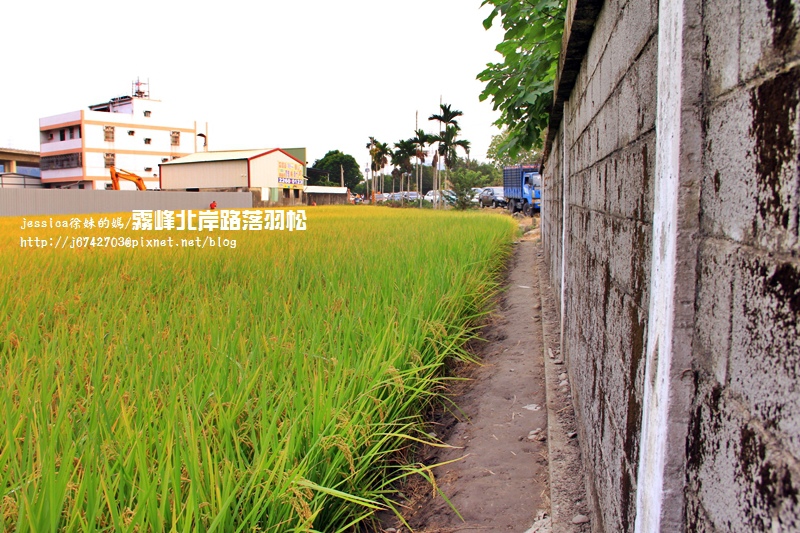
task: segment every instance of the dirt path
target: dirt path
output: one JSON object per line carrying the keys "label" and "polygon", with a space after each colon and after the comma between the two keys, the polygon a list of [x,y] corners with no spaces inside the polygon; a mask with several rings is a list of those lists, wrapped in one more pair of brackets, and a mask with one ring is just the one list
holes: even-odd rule
{"label": "dirt path", "polygon": [[[549,290],[540,291],[541,251],[537,232],[530,232],[516,244],[507,279],[507,286],[493,318],[482,332],[486,341],[474,347],[482,364],[464,371],[469,380],[454,388],[451,397],[458,408],[438,415],[436,432],[451,448],[425,448],[422,459],[427,464],[453,462],[434,469],[438,488],[460,513],[460,517],[441,496],[432,497],[430,485],[418,479],[405,489],[408,498],[404,517],[416,533],[496,532],[537,533],[590,531],[589,524],[583,523],[585,502],[580,459],[571,411],[569,388],[559,377],[564,371],[559,365],[557,335],[553,339],[554,309]],[[382,531],[402,533],[408,529],[390,520]],[[551,496],[551,475],[558,478]],[[557,443],[559,450],[552,451],[552,442]],[[554,465],[548,459],[551,455],[557,457]],[[555,354],[550,360],[543,354]],[[551,523],[552,512],[557,520]]]}

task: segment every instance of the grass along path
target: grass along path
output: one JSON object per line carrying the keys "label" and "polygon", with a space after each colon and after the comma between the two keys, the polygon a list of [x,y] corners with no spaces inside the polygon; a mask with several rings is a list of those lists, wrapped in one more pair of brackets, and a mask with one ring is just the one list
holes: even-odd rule
{"label": "grass along path", "polygon": [[[442,367],[449,357],[458,357],[497,288],[497,277],[516,227],[509,218],[479,213],[463,214],[344,206],[309,209],[306,232],[228,232],[225,237],[237,239],[236,248],[42,249],[20,248],[20,237],[33,236],[34,230],[21,230],[19,218],[0,219],[0,470],[3,527],[20,531],[345,531],[371,516],[377,508],[392,507],[392,481],[418,467],[396,462],[412,441],[427,439],[419,415],[442,387]],[[35,229],[38,238],[81,235],[166,236],[162,231]]]}

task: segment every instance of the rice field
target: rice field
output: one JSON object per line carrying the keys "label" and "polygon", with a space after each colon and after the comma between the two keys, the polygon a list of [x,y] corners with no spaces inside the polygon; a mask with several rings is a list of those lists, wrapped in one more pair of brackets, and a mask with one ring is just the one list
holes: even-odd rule
{"label": "rice field", "polygon": [[443,369],[449,359],[467,356],[462,347],[488,309],[516,228],[510,217],[482,214],[341,206],[307,208],[307,231],[230,231],[221,236],[237,241],[235,247],[22,248],[20,238],[99,237],[195,237],[189,234],[114,228],[21,228],[22,218],[0,218],[0,507],[4,530],[24,532],[79,531],[360,531],[378,509],[393,509],[395,482],[411,472],[428,473],[406,451],[417,441],[431,441],[420,415],[448,385]]}

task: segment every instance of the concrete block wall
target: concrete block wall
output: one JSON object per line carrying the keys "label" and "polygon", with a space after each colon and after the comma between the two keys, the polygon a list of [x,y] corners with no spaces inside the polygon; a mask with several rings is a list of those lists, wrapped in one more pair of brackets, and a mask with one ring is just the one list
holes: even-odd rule
{"label": "concrete block wall", "polygon": [[694,352],[696,389],[687,438],[687,529],[691,531],[800,531],[800,290],[799,230],[800,226],[800,5],[797,1],[747,0],[706,0],[705,5],[705,139],[702,181]]}
{"label": "concrete block wall", "polygon": [[561,277],[562,251],[561,238],[563,231],[563,219],[562,212],[563,200],[561,152],[562,148],[561,135],[555,137],[552,147],[552,153],[557,154],[552,157],[549,165],[543,175],[542,190],[542,206],[540,214],[542,229],[541,234],[544,251],[547,261],[552,293],[561,295]]}
{"label": "concrete block wall", "polygon": [[[663,531],[800,531],[800,170],[800,0],[679,0],[659,6],[658,0],[608,0],[603,3],[557,130],[551,137],[544,166],[542,228],[551,281],[563,318],[563,352],[568,364],[593,509],[593,531],[646,531],[655,523]],[[648,470],[640,471],[642,439],[654,437],[643,428],[645,376],[656,379],[655,364],[664,348],[649,338],[652,287],[659,285],[664,251],[657,269],[653,247],[655,214],[657,181],[669,179],[670,165],[658,167],[659,151],[657,107],[669,96],[657,92],[658,86],[683,90],[687,96],[676,100],[686,115],[677,147],[682,175],[674,178],[678,188],[699,196],[699,206],[677,202],[677,261],[697,266],[678,271],[677,284],[694,287],[687,297],[679,288],[672,296],[675,305],[693,307],[693,314],[675,314],[674,334],[690,338],[679,341],[689,355],[663,379],[693,383],[671,389],[690,398],[670,399],[669,428],[682,427],[679,444],[669,443],[670,462],[685,464],[680,469],[664,468],[664,485],[649,485]],[[666,75],[682,78],[682,85],[657,80],[659,63],[669,55],[658,48],[675,44],[674,35],[684,39],[681,68]],[[659,14],[684,27],[683,31],[659,37]]]}
{"label": "concrete block wall", "polygon": [[[560,290],[561,260],[566,257],[562,311],[564,315],[563,349],[568,362],[575,403],[582,423],[581,444],[590,477],[588,486],[595,513],[595,529],[607,531],[631,531],[634,523],[638,449],[641,418],[648,298],[653,191],[656,97],[655,72],[657,57],[657,7],[646,0],[606,2],[597,19],[595,29],[568,103],[565,107],[561,130],[554,140],[545,169],[543,220],[545,246],[554,285]],[[560,233],[562,220],[566,220],[565,242]]]}

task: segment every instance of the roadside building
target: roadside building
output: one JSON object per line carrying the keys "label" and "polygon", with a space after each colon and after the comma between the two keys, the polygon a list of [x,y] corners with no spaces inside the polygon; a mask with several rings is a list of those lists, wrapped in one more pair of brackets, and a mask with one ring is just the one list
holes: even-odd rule
{"label": "roadside building", "polygon": [[350,195],[347,187],[341,187],[319,186],[305,186],[306,203],[309,205],[323,205],[348,204]]}
{"label": "roadside building", "polygon": [[305,149],[276,149],[267,149],[224,151],[197,153],[163,163],[159,166],[160,176],[160,187],[165,190],[177,190],[200,191],[212,190],[225,191],[252,191],[261,195],[255,200],[256,204],[290,204],[304,203],[303,192],[306,183],[304,158]]}
{"label": "roadside building", "polygon": [[40,166],[40,157],[38,152],[32,151],[0,148],[0,188],[42,188]]}
{"label": "roadside building", "polygon": [[[39,119],[42,184],[52,187],[79,189],[111,189],[110,168],[115,167],[135,174],[143,178],[148,189],[158,188],[158,166],[173,159],[208,149],[208,123],[175,117],[160,101],[151,99],[146,83],[133,83],[132,95],[117,97],[100,104],[89,106],[89,110],[80,110]],[[135,189],[134,183],[125,181],[120,184],[123,189]]]}
{"label": "roadside building", "polygon": [[18,173],[12,173],[0,172],[0,189],[16,189],[20,188],[31,189],[39,189],[44,188],[41,182],[41,178]]}

